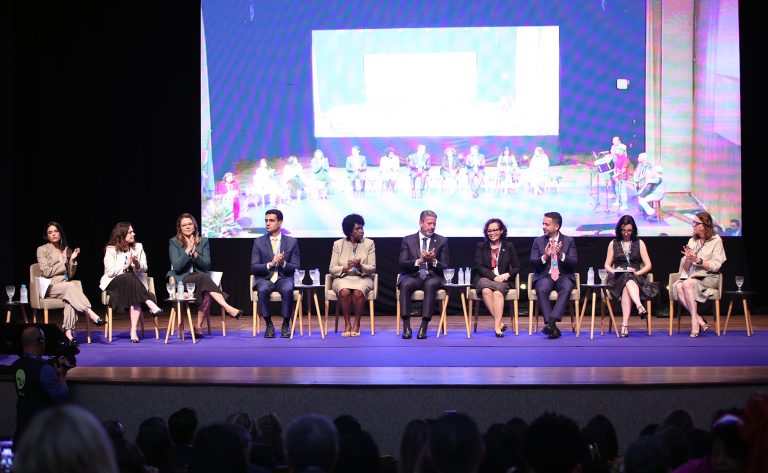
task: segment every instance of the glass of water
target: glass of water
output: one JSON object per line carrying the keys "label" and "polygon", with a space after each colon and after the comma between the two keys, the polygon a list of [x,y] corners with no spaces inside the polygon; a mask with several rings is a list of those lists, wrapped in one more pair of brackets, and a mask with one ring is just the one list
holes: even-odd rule
{"label": "glass of water", "polygon": [[8,297],[8,303],[12,302],[12,300],[15,294],[15,286],[11,285],[6,285],[8,286],[5,286],[6,293]]}
{"label": "glass of water", "polygon": [[312,282],[313,285],[319,285],[320,283],[320,273],[319,269],[313,269],[311,270],[310,271],[310,275]]}
{"label": "glass of water", "polygon": [[446,282],[448,284],[452,283],[455,274],[455,270],[452,268],[447,268],[443,270],[443,271]]}
{"label": "glass of water", "polygon": [[192,282],[187,282],[186,284],[185,282],[185,286],[190,298],[193,296],[196,287],[196,283]]}
{"label": "glass of water", "polygon": [[739,291],[741,291],[744,281],[744,276],[740,276],[739,275],[735,276],[735,282]]}
{"label": "glass of water", "polygon": [[166,289],[168,293],[169,297],[169,298],[173,298],[174,293],[175,289],[175,285],[172,283],[167,283],[166,285]]}
{"label": "glass of water", "polygon": [[297,270],[297,271],[299,275],[299,284],[303,284],[306,273],[306,270],[300,269],[301,270]]}
{"label": "glass of water", "polygon": [[605,284],[607,275],[607,270],[603,268],[599,269],[598,268],[598,273],[600,280],[600,284]]}

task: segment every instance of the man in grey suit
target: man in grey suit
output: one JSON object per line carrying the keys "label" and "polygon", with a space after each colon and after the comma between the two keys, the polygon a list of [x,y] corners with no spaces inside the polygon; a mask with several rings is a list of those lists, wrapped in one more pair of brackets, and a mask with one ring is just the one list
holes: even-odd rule
{"label": "man in grey suit", "polygon": [[275,329],[269,313],[269,300],[271,292],[279,292],[282,299],[281,313],[283,320],[281,331],[281,338],[290,338],[290,324],[294,285],[293,274],[300,266],[300,256],[297,239],[282,234],[281,229],[283,218],[282,212],[277,209],[270,209],[265,212],[265,226],[267,234],[254,240],[251,261],[251,266],[255,281],[254,289],[258,292],[259,311],[266,322],[265,338],[275,338]]}
{"label": "man in grey suit", "polygon": [[[534,240],[531,251],[530,261],[533,272],[533,287],[536,291],[541,310],[547,326],[541,331],[551,339],[559,338],[562,334],[555,324],[561,321],[572,290],[575,286],[575,267],[577,263],[577,253],[574,239],[560,233],[562,218],[558,212],[549,212],[544,214],[542,223],[543,235]],[[549,299],[549,295],[553,289],[558,292],[558,297],[553,307]]]}
{"label": "man in grey suit", "polygon": [[403,339],[412,339],[412,331],[410,326],[411,296],[417,290],[424,290],[424,295],[422,310],[422,321],[416,339],[425,339],[429,322],[434,311],[437,290],[441,287],[444,279],[443,271],[449,264],[448,239],[434,233],[437,219],[436,213],[430,210],[423,210],[420,215],[420,231],[414,234],[405,236],[402,240],[399,259],[400,273],[399,279],[401,314],[403,321]]}

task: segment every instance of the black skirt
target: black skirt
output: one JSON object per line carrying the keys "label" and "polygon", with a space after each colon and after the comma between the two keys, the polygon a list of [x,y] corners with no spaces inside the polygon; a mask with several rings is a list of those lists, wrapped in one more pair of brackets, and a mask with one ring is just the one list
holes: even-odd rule
{"label": "black skirt", "polygon": [[225,299],[228,298],[228,294],[224,293],[213,281],[207,274],[199,272],[193,272],[186,276],[183,281],[185,283],[191,282],[195,283],[194,296],[198,304],[202,303],[203,296],[207,293],[213,292],[222,294]]}
{"label": "black skirt", "polygon": [[110,307],[117,312],[129,310],[132,305],[141,305],[143,311],[149,310],[144,301],[151,300],[156,303],[156,297],[146,289],[135,273],[131,272],[127,272],[120,275],[113,279],[107,287],[107,291],[110,297]]}

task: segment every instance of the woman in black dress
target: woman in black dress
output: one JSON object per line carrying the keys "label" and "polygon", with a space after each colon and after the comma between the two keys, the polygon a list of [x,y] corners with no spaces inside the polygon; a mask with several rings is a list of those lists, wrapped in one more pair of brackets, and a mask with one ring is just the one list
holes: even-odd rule
{"label": "woman in black dress", "polygon": [[647,312],[642,303],[641,298],[650,299],[658,295],[658,287],[647,281],[644,275],[650,272],[652,267],[645,243],[637,237],[638,230],[633,217],[629,215],[623,215],[616,225],[616,236],[608,246],[606,259],[604,265],[609,274],[606,283],[613,298],[621,301],[622,317],[621,338],[629,335],[628,325],[632,304],[637,308],[638,313],[642,316]]}

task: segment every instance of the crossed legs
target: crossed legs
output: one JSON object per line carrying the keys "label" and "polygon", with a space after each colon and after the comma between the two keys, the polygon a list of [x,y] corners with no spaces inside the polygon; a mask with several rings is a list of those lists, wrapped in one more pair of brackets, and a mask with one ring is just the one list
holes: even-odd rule
{"label": "crossed legs", "polygon": [[626,284],[622,292],[621,302],[622,312],[622,326],[627,327],[629,324],[629,320],[632,304],[636,306],[640,312],[642,308],[642,302],[640,298],[640,291],[636,282],[630,279]]}
{"label": "crossed legs", "polygon": [[690,312],[692,325],[691,332],[693,334],[699,334],[699,326],[704,327],[707,323],[698,315],[697,307],[695,280],[689,278],[677,283],[675,287],[679,302]]}

